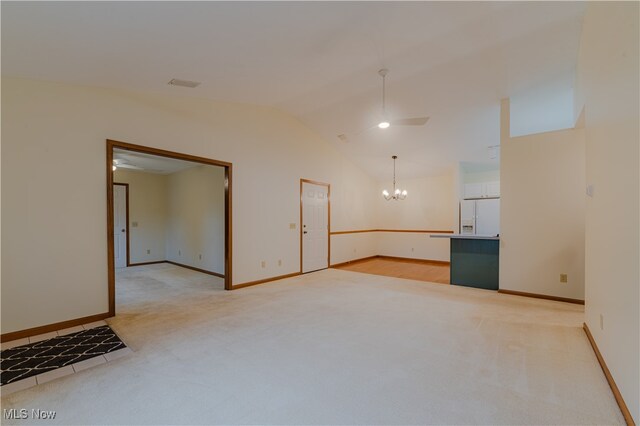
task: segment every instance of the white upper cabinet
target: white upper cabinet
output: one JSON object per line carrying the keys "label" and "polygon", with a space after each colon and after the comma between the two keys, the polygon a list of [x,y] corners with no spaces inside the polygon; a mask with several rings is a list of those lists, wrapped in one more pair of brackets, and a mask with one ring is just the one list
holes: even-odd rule
{"label": "white upper cabinet", "polygon": [[493,198],[501,197],[500,196],[500,181],[495,181],[493,182],[488,182],[485,184],[486,188],[486,197]]}
{"label": "white upper cabinet", "polygon": [[465,191],[464,198],[467,199],[483,198],[483,195],[485,191],[483,188],[485,184],[481,183],[471,183],[469,184],[465,184]]}
{"label": "white upper cabinet", "polygon": [[500,197],[500,181],[492,181],[494,182],[478,183],[473,183],[465,184],[464,189],[464,199],[496,198]]}

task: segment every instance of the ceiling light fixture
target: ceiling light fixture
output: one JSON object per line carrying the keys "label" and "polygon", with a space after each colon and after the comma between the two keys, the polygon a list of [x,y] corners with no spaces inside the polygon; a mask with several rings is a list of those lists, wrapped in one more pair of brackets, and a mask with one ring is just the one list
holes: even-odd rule
{"label": "ceiling light fixture", "polygon": [[396,169],[395,165],[397,157],[396,155],[392,156],[394,166],[393,167],[393,192],[389,193],[385,188],[382,193],[384,197],[387,201],[393,200],[397,201],[399,200],[403,200],[407,197],[408,193],[406,190],[402,190],[396,187]]}
{"label": "ceiling light fixture", "polygon": [[[401,126],[424,126],[430,118],[425,116],[421,117],[398,118],[390,117],[388,116],[386,110],[386,77],[389,73],[389,69],[383,68],[378,71],[378,73],[382,78],[382,111],[378,123],[367,128],[366,130],[372,129],[376,126],[381,129],[386,129],[393,125],[394,127]],[[348,142],[347,134],[339,134],[338,137],[342,142]],[[356,135],[363,132],[354,133]]]}

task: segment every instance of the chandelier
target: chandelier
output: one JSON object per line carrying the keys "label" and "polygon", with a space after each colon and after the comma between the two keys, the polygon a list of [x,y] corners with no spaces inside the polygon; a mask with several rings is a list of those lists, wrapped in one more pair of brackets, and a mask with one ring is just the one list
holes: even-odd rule
{"label": "chandelier", "polygon": [[397,157],[396,155],[392,156],[394,166],[393,167],[393,193],[391,194],[385,189],[382,193],[384,197],[387,201],[392,200],[404,200],[408,194],[406,190],[401,190],[398,188],[396,188],[396,177],[395,164]]}

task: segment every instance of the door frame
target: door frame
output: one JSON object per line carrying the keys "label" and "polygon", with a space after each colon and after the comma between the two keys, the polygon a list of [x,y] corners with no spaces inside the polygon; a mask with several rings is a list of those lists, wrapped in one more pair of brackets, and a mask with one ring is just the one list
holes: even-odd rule
{"label": "door frame", "polygon": [[331,227],[331,185],[328,183],[307,179],[300,178],[300,224],[299,228],[300,242],[300,274],[303,274],[303,184],[306,183],[327,187],[327,193],[328,209],[327,213],[328,217],[327,237],[328,241],[327,268],[331,267],[330,266],[331,241],[330,237]]}
{"label": "door frame", "polygon": [[126,267],[130,267],[130,251],[129,218],[129,183],[123,183],[113,182],[113,185],[125,186],[125,191],[126,213]]}
{"label": "door frame", "polygon": [[224,272],[225,290],[233,290],[232,279],[232,163],[203,157],[118,141],[106,139],[106,178],[107,216],[107,249],[109,314],[113,317],[116,313],[115,298],[115,271],[113,229],[113,152],[114,148],[194,162],[223,167],[225,171],[225,251]]}

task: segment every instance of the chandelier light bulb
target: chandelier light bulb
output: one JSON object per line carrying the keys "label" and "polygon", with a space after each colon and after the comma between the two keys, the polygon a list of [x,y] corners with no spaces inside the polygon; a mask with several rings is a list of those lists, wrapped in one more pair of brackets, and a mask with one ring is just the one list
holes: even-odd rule
{"label": "chandelier light bulb", "polygon": [[390,123],[386,121],[383,121],[379,123],[378,126],[380,129],[385,129],[389,127],[390,125]]}
{"label": "chandelier light bulb", "polygon": [[388,195],[389,197],[389,193],[386,189],[382,191],[383,196],[387,197]]}
{"label": "chandelier light bulb", "polygon": [[396,194],[394,195],[399,195],[401,193],[400,189],[396,189],[394,193]]}
{"label": "chandelier light bulb", "polygon": [[403,190],[402,193],[403,196],[406,196],[408,194],[407,190]]}

